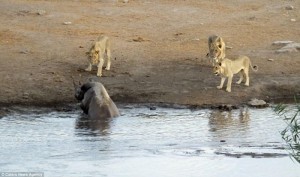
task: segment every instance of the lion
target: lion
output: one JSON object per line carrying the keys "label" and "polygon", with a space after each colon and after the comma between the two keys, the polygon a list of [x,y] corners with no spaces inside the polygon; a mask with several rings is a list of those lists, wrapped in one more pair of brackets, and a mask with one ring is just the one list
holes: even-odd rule
{"label": "lion", "polygon": [[90,49],[88,53],[87,51],[86,54],[88,57],[89,64],[87,68],[84,70],[89,71],[91,71],[93,65],[97,65],[98,69],[97,74],[97,76],[101,77],[102,75],[102,69],[104,62],[104,55],[106,52],[107,58],[107,64],[105,70],[110,70],[111,62],[110,40],[109,39],[107,36],[101,35],[95,43]]}
{"label": "lion", "polygon": [[82,85],[81,84],[77,86],[74,81],[73,82],[75,89],[75,98],[79,101],[81,102],[80,106],[84,113],[88,115],[88,117],[92,120],[104,120],[106,119],[120,116],[119,110],[113,101],[110,97],[105,88],[100,82],[88,82]]}
{"label": "lion", "polygon": [[218,89],[222,89],[224,82],[228,76],[227,86],[226,90],[227,92],[231,92],[231,86],[233,75],[239,73],[240,77],[238,81],[235,83],[240,84],[245,78],[245,85],[248,86],[249,86],[249,65],[254,72],[258,71],[258,67],[256,66],[252,66],[250,59],[246,56],[240,56],[235,60],[231,60],[226,58],[219,62],[218,65],[213,68],[213,71],[216,76],[221,75],[221,82],[219,86],[217,86]]}
{"label": "lion", "polygon": [[211,35],[213,36],[209,36],[208,41],[209,54],[208,52],[207,55],[207,56],[212,64],[214,66],[223,59],[225,58],[225,43],[221,36]]}

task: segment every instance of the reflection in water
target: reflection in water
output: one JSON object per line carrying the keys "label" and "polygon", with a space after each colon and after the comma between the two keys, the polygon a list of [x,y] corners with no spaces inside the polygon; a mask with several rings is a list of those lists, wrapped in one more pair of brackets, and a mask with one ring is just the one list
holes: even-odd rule
{"label": "reflection in water", "polygon": [[249,116],[249,112],[248,108],[241,108],[239,112],[235,111],[227,111],[215,110],[211,111],[210,115],[209,116],[209,121],[208,123],[209,127],[209,131],[215,134],[216,138],[221,138],[219,139],[227,138],[232,135],[235,134],[237,135],[247,131],[248,128],[249,130],[249,124],[250,120]]}
{"label": "reflection in water", "polygon": [[215,131],[219,130],[232,128],[234,126],[241,126],[246,127],[249,122],[249,115],[248,108],[241,108],[239,114],[240,115],[234,115],[236,114],[231,111],[228,111],[214,110],[210,113],[209,117],[209,121],[210,131]]}
{"label": "reflection in water", "polygon": [[112,118],[98,119],[90,119],[87,115],[83,114],[77,118],[76,121],[75,128],[78,129],[85,130],[79,134],[92,135],[101,135],[105,136],[105,135],[109,134],[110,129],[110,125],[112,121]]}
{"label": "reflection in water", "polygon": [[148,108],[131,106],[122,109],[123,115],[112,119],[91,121],[78,111],[74,112],[37,111],[25,109],[27,113],[17,111],[7,115],[0,119],[0,163],[1,169],[11,172],[17,171],[42,171],[47,176],[99,176],[130,177],[134,176],[145,177],[179,177],[186,176],[190,177],[207,176],[221,177],[225,176],[240,177],[262,176],[267,177],[298,177],[300,173],[300,168],[293,163],[282,148],[285,144],[281,140],[279,130],[285,128],[284,122],[273,115],[271,109],[243,109],[226,112],[211,110],[167,109],[158,107],[155,111]]}

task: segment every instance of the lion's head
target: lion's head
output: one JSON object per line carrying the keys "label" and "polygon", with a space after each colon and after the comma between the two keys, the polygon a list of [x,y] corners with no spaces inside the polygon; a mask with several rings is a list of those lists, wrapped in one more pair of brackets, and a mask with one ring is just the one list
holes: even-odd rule
{"label": "lion's head", "polygon": [[97,64],[98,62],[99,55],[99,51],[94,49],[96,48],[94,46],[88,51],[90,52],[86,52],[86,54],[88,58],[89,61],[93,64]]}
{"label": "lion's head", "polygon": [[211,36],[208,41],[209,53],[206,55],[211,58],[212,58],[217,62],[219,62],[218,58],[219,59],[223,59],[225,56],[225,44],[222,38],[218,36]]}
{"label": "lion's head", "polygon": [[218,76],[223,73],[223,69],[221,65],[221,63],[218,63],[217,65],[213,67],[213,73],[217,76]]}

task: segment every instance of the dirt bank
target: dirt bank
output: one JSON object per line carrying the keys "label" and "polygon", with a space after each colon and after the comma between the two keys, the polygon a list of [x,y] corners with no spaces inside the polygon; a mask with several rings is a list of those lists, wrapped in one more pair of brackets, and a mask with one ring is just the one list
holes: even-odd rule
{"label": "dirt bank", "polygon": [[[97,79],[105,85],[109,93],[115,101],[127,103],[164,103],[197,105],[244,104],[252,98],[268,100],[280,98],[291,98],[300,93],[300,52],[280,53],[275,53],[276,47],[272,46],[272,42],[279,40],[289,40],[300,42],[300,1],[292,1],[250,0],[238,2],[234,0],[220,1],[207,1],[189,0],[185,1],[165,0],[132,0],[127,3],[118,2],[114,0],[85,1],[81,0],[68,1],[24,0],[1,1],[0,12],[0,48],[1,52],[0,67],[0,79],[1,85],[0,104],[12,104],[41,105],[69,103],[75,102],[73,95],[72,77],[82,81],[92,78]],[[250,72],[250,86],[233,84],[231,94],[216,88],[220,81],[220,77],[214,76],[205,56],[207,52],[207,37],[213,33],[223,37],[227,45],[233,48],[227,50],[227,56],[231,58],[238,55],[248,55],[254,64],[259,66],[259,72]],[[99,34],[109,35],[112,41],[112,52],[113,58],[111,71],[104,71],[103,77],[97,78],[95,69],[91,73],[83,71],[87,64],[85,53]],[[285,9],[289,5],[293,6],[292,10]]]}

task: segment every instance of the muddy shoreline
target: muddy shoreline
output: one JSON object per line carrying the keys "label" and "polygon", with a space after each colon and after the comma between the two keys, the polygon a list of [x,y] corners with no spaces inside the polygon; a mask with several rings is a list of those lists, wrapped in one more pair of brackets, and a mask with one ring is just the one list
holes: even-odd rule
{"label": "muddy shoreline", "polygon": [[[69,104],[75,104],[72,77],[77,81],[85,82],[90,79],[100,81],[106,88],[109,94],[116,103],[132,103],[160,105],[184,105],[188,107],[211,108],[218,108],[228,104],[237,107],[245,105],[253,98],[264,100],[270,103],[281,98],[288,99],[292,104],[294,96],[300,97],[300,63],[299,50],[283,53],[275,53],[279,48],[271,44],[275,41],[284,40],[300,41],[299,27],[300,7],[300,2],[296,1],[287,2],[261,1],[254,0],[236,3],[235,1],[217,2],[191,0],[187,1],[159,0],[150,1],[134,0],[127,3],[106,0],[87,2],[82,0],[66,1],[38,1],[13,0],[2,2],[0,9],[0,38],[0,49],[1,53],[0,64],[0,81],[1,85],[0,100],[0,106],[20,105],[25,106],[64,107]],[[216,89],[220,82],[220,78],[214,75],[206,57],[208,36],[214,34],[221,35],[230,49],[226,50],[226,56],[231,59],[239,55],[247,55],[253,64],[259,67],[258,72],[250,72],[250,86],[232,84],[232,93]],[[111,71],[103,71],[103,78],[96,77],[96,68],[91,72],[83,71],[87,64],[85,53],[97,37],[102,34],[109,36],[112,42],[112,60]],[[286,5],[292,5],[295,9],[287,10]]]}

